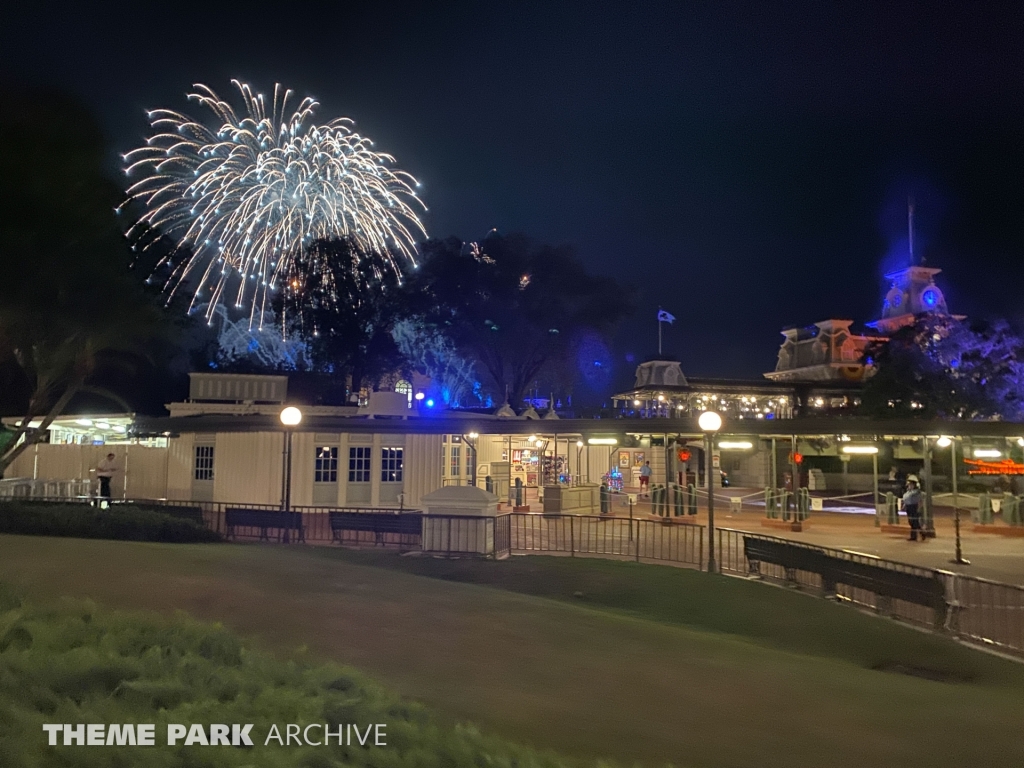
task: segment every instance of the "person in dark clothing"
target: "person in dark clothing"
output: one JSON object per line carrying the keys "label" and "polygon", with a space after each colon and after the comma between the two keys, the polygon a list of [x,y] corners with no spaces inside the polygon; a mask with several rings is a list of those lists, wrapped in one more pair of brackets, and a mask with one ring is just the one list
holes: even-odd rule
{"label": "person in dark clothing", "polygon": [[915,479],[908,479],[906,492],[904,493],[903,500],[904,509],[907,515],[911,530],[909,541],[918,541],[918,532],[921,532],[921,541],[926,539],[921,531],[921,517],[920,512],[921,492]]}

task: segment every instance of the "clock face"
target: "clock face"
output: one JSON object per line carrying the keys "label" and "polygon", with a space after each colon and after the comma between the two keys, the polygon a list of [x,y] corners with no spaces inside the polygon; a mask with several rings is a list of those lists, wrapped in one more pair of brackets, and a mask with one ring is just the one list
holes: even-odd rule
{"label": "clock face", "polygon": [[886,306],[897,314],[905,310],[906,298],[905,293],[899,288],[894,286],[888,293],[885,300]]}
{"label": "clock face", "polygon": [[939,303],[939,296],[937,290],[933,288],[927,288],[922,294],[921,298],[923,306],[927,309],[933,309],[937,307]]}

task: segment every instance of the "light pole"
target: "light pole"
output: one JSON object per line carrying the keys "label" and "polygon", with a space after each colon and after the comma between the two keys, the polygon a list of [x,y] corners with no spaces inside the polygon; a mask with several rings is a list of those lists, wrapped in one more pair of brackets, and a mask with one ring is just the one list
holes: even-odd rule
{"label": "light pole", "polygon": [[951,562],[957,564],[970,564],[970,561],[963,558],[961,541],[960,514],[958,503],[958,485],[956,455],[956,443],[953,438],[946,436],[940,436],[936,443],[941,448],[949,447],[951,451],[951,487],[953,500],[954,514],[955,544],[955,559]]}
{"label": "light pole", "polygon": [[283,508],[286,512],[290,510],[291,484],[291,441],[293,428],[302,421],[302,413],[298,407],[290,406],[283,409],[280,414],[280,420],[285,427],[284,432],[285,441],[284,454],[283,499]]}
{"label": "light pole", "polygon": [[584,442],[581,440],[576,441],[577,453],[577,462],[576,467],[577,485],[583,484],[583,475],[581,467],[581,457],[584,446]]}
{"label": "light pole", "polygon": [[713,411],[703,411],[698,420],[698,424],[704,435],[704,445],[706,460],[706,474],[708,490],[708,533],[709,537],[708,558],[708,573],[715,573],[717,568],[715,557],[714,534],[714,487],[715,483],[712,474],[713,464],[712,455],[713,451],[714,435],[722,426],[722,420],[720,415]]}
{"label": "light pole", "polygon": [[480,436],[477,432],[472,432],[467,435],[463,435],[464,441],[469,448],[471,454],[470,471],[470,485],[476,488],[477,480],[477,449],[474,441]]}

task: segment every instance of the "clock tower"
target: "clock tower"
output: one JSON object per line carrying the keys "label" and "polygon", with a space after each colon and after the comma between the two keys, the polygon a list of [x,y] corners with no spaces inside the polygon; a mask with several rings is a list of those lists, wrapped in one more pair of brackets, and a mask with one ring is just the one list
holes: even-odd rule
{"label": "clock tower", "polygon": [[868,324],[880,333],[888,335],[903,327],[913,324],[917,315],[928,313],[943,315],[949,314],[945,299],[941,290],[935,283],[934,278],[942,269],[917,265],[904,268],[886,275],[891,284],[883,302],[881,318]]}

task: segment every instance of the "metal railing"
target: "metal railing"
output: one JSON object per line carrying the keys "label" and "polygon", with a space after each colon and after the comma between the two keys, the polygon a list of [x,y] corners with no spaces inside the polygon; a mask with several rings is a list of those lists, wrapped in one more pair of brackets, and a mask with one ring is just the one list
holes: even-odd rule
{"label": "metal railing", "polygon": [[[941,580],[945,586],[947,611],[943,617],[936,616],[936,610],[927,606],[878,594],[871,590],[837,584],[835,596],[840,600],[924,627],[940,626],[947,632],[963,639],[1017,654],[1024,654],[1024,587],[936,569],[930,569],[853,552],[809,545],[786,539],[732,529],[715,529],[720,572],[747,575],[752,571],[745,554],[744,539],[757,539],[783,543],[791,547],[803,547],[841,560],[864,564],[890,571]],[[822,594],[825,587],[819,574],[760,562],[757,569],[761,576],[772,581],[791,584]]]}
{"label": "metal railing", "polygon": [[[421,514],[415,510],[392,508],[298,506],[291,511],[301,518],[302,536],[274,535],[276,540],[317,544],[414,548],[449,555],[481,555],[502,558],[514,553],[549,553],[667,563],[700,569],[705,568],[705,526],[677,521],[607,515],[551,515],[513,512],[483,517]],[[744,538],[774,542],[858,564],[943,582],[947,609],[940,618],[935,607],[886,596],[884,589],[856,588],[843,584],[825,585],[820,574],[759,561],[758,574],[768,580],[794,585],[822,595],[834,587],[837,599],[921,626],[939,628],[965,640],[1024,656],[1024,587],[892,561],[849,551],[814,546],[784,538],[726,528],[716,528],[717,565],[722,573],[747,576],[752,568],[746,556]],[[226,509],[280,512],[276,505],[158,499],[114,501],[113,506],[168,507],[199,512],[206,527],[227,536]],[[368,517],[367,525],[339,531],[331,522],[331,512]],[[235,526],[230,532],[233,540],[270,539],[265,529]],[[408,526],[391,525],[396,519],[421,516],[420,534],[410,534]],[[70,500],[86,503],[94,500],[84,497]],[[69,498],[49,499],[67,503]]]}
{"label": "metal railing", "polygon": [[635,519],[605,515],[547,515],[540,513],[510,513],[510,551],[515,552],[558,553],[625,558],[637,560],[670,562],[699,568],[703,559],[703,526],[646,519]]}
{"label": "metal railing", "polygon": [[0,498],[11,498],[18,499],[25,498],[55,500],[72,500],[87,499],[94,494],[97,485],[90,479],[54,480],[44,480],[28,478],[9,478],[0,480]]}
{"label": "metal railing", "polygon": [[996,582],[976,577],[949,573],[947,597],[950,606],[946,629],[961,638],[1015,653],[1024,655],[1024,587]]}

